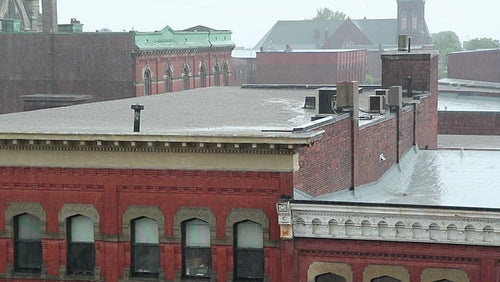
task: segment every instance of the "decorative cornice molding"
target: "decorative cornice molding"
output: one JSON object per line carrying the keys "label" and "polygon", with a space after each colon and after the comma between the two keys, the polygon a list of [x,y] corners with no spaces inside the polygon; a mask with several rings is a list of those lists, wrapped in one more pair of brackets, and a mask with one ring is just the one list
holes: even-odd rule
{"label": "decorative cornice molding", "polygon": [[[500,224],[498,212],[469,210],[401,207],[386,207],[346,205],[304,204],[281,202],[278,205],[278,222],[282,226],[292,226],[293,232],[293,237],[364,240],[454,244],[494,246],[500,246]],[[283,206],[289,204],[288,209]],[[283,205],[280,211],[279,205]]]}

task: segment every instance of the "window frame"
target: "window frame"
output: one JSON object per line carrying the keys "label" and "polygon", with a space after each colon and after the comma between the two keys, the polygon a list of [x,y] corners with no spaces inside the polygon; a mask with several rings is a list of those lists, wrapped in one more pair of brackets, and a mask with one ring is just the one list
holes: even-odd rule
{"label": "window frame", "polygon": [[[93,227],[95,223],[91,218],[85,215],[80,214],[76,214],[66,218],[66,244],[67,248],[66,253],[66,271],[69,276],[83,276],[87,277],[94,276],[95,273],[96,263],[95,232]],[[92,222],[92,231],[93,239],[92,243],[88,242],[72,242],[72,228],[73,220],[78,217],[84,217],[88,219]],[[83,259],[79,256],[74,253],[76,248],[84,249],[88,249],[89,253],[91,254],[89,258],[91,267],[88,269],[74,269],[80,267],[76,266],[73,266],[73,257]]]}
{"label": "window frame", "polygon": [[[160,233],[159,231],[158,222],[156,220],[146,216],[142,216],[137,218],[132,219],[130,223],[130,244],[131,248],[130,255],[130,271],[131,277],[136,278],[159,278],[161,268],[160,247],[159,237]],[[143,219],[145,218],[154,221],[157,223],[157,230],[156,228],[158,239],[158,243],[136,243],[136,224],[137,220]],[[158,261],[157,264],[157,272],[139,272],[135,269],[136,267],[136,253],[138,248],[150,249],[155,248],[154,252],[156,253]]]}
{"label": "window frame", "polygon": [[[41,234],[42,231],[40,219],[36,216],[32,214],[28,213],[22,213],[14,216],[13,220],[13,224],[14,236],[13,235],[14,243],[14,273],[33,274],[39,274],[41,273],[43,257],[42,251]],[[38,221],[38,230],[40,234],[38,237],[38,240],[31,240],[19,239],[20,232],[19,229],[19,219],[23,216],[30,216],[34,218]],[[34,246],[38,249],[36,252],[37,259],[39,262],[37,267],[24,267],[20,265],[21,260],[20,256],[20,252],[21,246],[27,244],[26,250],[33,250]],[[35,252],[30,252],[30,258],[33,258],[33,253]],[[25,257],[24,251],[22,256]]]}
{"label": "window frame", "polygon": [[[192,218],[184,221],[183,220],[181,228],[182,236],[182,278],[188,280],[210,280],[212,275],[212,261],[211,242],[212,238],[211,233],[211,226],[207,221],[196,218]],[[199,247],[187,246],[187,225],[191,222],[195,221],[200,221],[205,223],[208,227],[208,236],[209,236],[208,240],[210,245],[207,247]],[[188,250],[197,250],[208,253],[208,263],[207,261],[208,269],[206,275],[199,276],[195,275],[189,275],[185,272],[187,272],[187,262],[188,258],[186,252]]]}
{"label": "window frame", "polygon": [[[238,247],[238,233],[237,229],[239,224],[250,223],[261,226],[262,232],[262,239],[264,243],[264,228],[261,224],[251,220],[242,220],[244,221],[236,222],[233,226],[233,265],[234,281],[263,281],[265,276],[265,265],[264,244],[263,245],[262,248],[248,248],[250,247],[242,248]],[[253,254],[258,254],[260,261],[261,272],[259,276],[253,277],[243,276],[239,276],[238,270],[240,257],[247,257]]]}

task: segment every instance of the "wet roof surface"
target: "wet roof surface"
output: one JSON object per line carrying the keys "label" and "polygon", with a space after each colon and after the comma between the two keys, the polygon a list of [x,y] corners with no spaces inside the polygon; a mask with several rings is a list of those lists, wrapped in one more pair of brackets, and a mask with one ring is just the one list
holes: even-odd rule
{"label": "wet roof surface", "polygon": [[500,97],[492,97],[478,96],[464,95],[452,93],[440,93],[438,101],[438,110],[441,111],[495,111],[500,112]]}
{"label": "wet roof surface", "polygon": [[493,208],[500,208],[500,151],[450,150],[434,150],[418,151],[413,149],[405,155],[400,165],[395,165],[377,182],[357,187],[354,192],[344,190],[330,194],[312,198],[300,193],[296,193],[297,199],[355,202],[383,203],[438,206]]}
{"label": "wet roof surface", "polygon": [[144,109],[141,113],[141,134],[164,135],[248,135],[268,136],[273,134],[261,130],[290,130],[294,128],[311,122],[311,117],[315,114],[313,109],[303,109],[305,96],[313,96],[316,90],[295,90],[241,89],[237,87],[211,87],[171,93],[111,101],[85,104],[73,106],[33,111],[0,115],[0,133],[49,133],[72,134],[133,134],[134,112],[130,106],[137,103],[144,105]]}

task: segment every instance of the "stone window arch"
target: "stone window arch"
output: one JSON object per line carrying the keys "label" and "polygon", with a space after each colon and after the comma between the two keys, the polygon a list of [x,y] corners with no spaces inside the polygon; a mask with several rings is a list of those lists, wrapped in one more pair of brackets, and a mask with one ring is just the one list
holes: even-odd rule
{"label": "stone window arch", "polygon": [[309,265],[307,275],[307,282],[316,282],[316,277],[326,274],[331,273],[341,277],[345,279],[344,281],[349,282],[353,282],[353,272],[349,264],[343,263],[321,262],[315,261]]}
{"label": "stone window arch", "polygon": [[210,226],[210,230],[211,244],[215,244],[215,240],[217,236],[217,220],[211,209],[208,207],[180,207],[174,216],[174,224],[173,228],[175,241],[178,243],[181,243],[182,235],[182,223],[194,219],[198,219],[207,222]]}
{"label": "stone window arch", "polygon": [[59,231],[61,233],[66,233],[67,228],[66,223],[67,219],[76,215],[82,215],[87,217],[91,219],[93,223],[94,231],[94,236],[97,237],[100,235],[99,229],[100,225],[100,217],[98,212],[94,205],[90,204],[64,204],[60,210],[58,215]]}
{"label": "stone window arch", "polygon": [[41,204],[40,203],[26,202],[11,202],[7,208],[5,212],[5,231],[8,236],[13,237],[14,227],[13,229],[14,223],[14,218],[19,215],[26,214],[30,214],[38,218],[40,222],[40,228],[41,236],[43,237],[46,231],[46,213]]}
{"label": "stone window arch", "polygon": [[361,227],[362,235],[365,236],[371,236],[371,232],[372,230],[370,222],[368,220],[364,220],[363,222],[362,220]]}
{"label": "stone window arch", "polygon": [[321,222],[318,218],[314,218],[316,219],[313,219],[312,224],[312,230],[313,234],[320,234],[321,232],[322,223]]}
{"label": "stone window arch", "polygon": [[334,236],[336,236],[338,231],[338,223],[335,219],[331,219],[328,223],[329,227],[329,235]]}
{"label": "stone window arch", "polygon": [[158,232],[159,236],[165,235],[165,219],[164,215],[158,206],[146,206],[132,205],[127,208],[123,214],[122,219],[122,235],[125,236],[126,240],[129,240],[131,234],[131,230],[130,225],[133,220],[138,218],[145,217],[152,219],[158,224]]}
{"label": "stone window arch", "polygon": [[233,228],[234,224],[248,220],[252,221],[261,225],[263,230],[264,242],[264,246],[268,245],[270,244],[269,239],[270,239],[269,232],[269,219],[263,210],[259,209],[233,208],[230,212],[226,219],[226,238],[233,238]]}
{"label": "stone window arch", "polygon": [[421,282],[425,282],[446,281],[446,280],[453,281],[466,282],[470,281],[469,275],[466,271],[462,269],[440,268],[426,268],[422,273]]}
{"label": "stone window arch", "polygon": [[[410,282],[410,277],[409,272],[406,267],[402,266],[388,265],[370,265],[365,268],[363,275],[363,282],[382,281],[385,280],[375,280],[380,279],[384,277],[389,277],[396,280],[393,281]],[[389,281],[391,280],[386,280]]]}

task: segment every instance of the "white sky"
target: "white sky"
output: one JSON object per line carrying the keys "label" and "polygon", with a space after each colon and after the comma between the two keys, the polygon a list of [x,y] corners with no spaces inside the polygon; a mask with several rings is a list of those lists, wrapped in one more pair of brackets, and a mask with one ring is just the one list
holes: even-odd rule
{"label": "white sky", "polygon": [[[131,30],[146,31],[160,30],[167,25],[178,30],[198,25],[203,25],[216,29],[228,29],[233,31],[233,40],[237,46],[253,47],[278,20],[300,20],[313,17],[316,13],[317,8],[326,7],[344,12],[352,18],[359,19],[366,17],[372,19],[397,17],[397,7],[396,0],[314,0],[305,1],[293,0],[180,0],[89,0],[82,1],[69,0],[58,0],[58,15],[59,23],[69,23],[71,18],[76,18],[84,24],[84,31],[94,31],[105,27],[115,31]],[[426,0],[426,20],[431,33],[450,30],[456,32],[462,41],[478,37],[486,37],[500,40],[500,0]]]}

